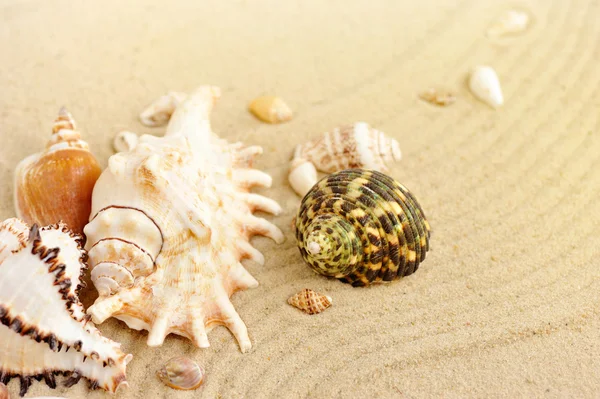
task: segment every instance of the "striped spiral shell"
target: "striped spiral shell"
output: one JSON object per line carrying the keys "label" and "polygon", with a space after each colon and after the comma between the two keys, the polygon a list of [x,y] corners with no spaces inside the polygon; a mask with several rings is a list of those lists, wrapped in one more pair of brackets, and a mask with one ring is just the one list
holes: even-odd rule
{"label": "striped spiral shell", "polygon": [[304,259],[317,273],[339,279],[354,286],[365,286],[376,282],[389,281],[412,274],[424,259],[429,248],[430,227],[420,206],[414,196],[402,185],[390,177],[377,171],[360,169],[348,169],[330,175],[320,180],[303,199],[295,222],[297,243]]}

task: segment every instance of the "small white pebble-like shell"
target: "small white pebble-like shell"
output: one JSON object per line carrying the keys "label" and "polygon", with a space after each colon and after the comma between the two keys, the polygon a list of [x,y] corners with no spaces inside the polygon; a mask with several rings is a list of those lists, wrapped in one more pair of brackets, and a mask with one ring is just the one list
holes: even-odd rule
{"label": "small white pebble-like shell", "polygon": [[250,112],[263,122],[274,124],[285,122],[292,119],[293,113],[289,106],[279,97],[271,96],[262,96],[255,99],[250,103],[249,108]]}
{"label": "small white pebble-like shell", "polygon": [[469,79],[469,87],[473,94],[480,100],[495,108],[500,107],[504,102],[503,95],[498,76],[494,69],[488,66],[477,66],[473,71]]}
{"label": "small white pebble-like shell", "polygon": [[310,315],[320,313],[332,305],[332,298],[328,296],[318,293],[310,289],[303,289],[302,291],[294,295],[288,299],[288,304],[289,304],[301,310]]}
{"label": "small white pebble-like shell", "polygon": [[204,381],[204,369],[195,362],[188,358],[184,357],[176,357],[169,360],[157,373],[158,378],[169,387],[181,390],[193,390],[198,388]]}
{"label": "small white pebble-like shell", "polygon": [[135,133],[128,131],[120,131],[115,137],[113,143],[114,150],[117,152],[126,152],[134,149],[138,142],[138,137]]}
{"label": "small white pebble-like shell", "polygon": [[522,10],[508,10],[497,18],[487,30],[486,35],[490,38],[500,38],[505,36],[517,34],[523,32],[528,28],[530,21],[530,15],[526,12]]}
{"label": "small white pebble-like shell", "polygon": [[290,184],[296,193],[302,197],[307,193],[318,180],[316,167],[313,164],[305,159],[299,158],[292,161],[288,178]]}

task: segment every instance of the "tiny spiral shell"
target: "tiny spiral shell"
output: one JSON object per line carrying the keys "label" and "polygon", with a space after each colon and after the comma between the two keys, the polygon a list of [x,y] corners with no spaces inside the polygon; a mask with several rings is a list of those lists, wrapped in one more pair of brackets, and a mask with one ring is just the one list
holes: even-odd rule
{"label": "tiny spiral shell", "polygon": [[320,294],[310,289],[304,289],[288,299],[288,304],[289,304],[301,310],[310,315],[321,313],[332,305],[332,298],[328,296]]}
{"label": "tiny spiral shell", "polygon": [[204,381],[204,369],[191,359],[184,357],[176,357],[167,361],[161,369],[157,371],[157,376],[166,385],[172,388],[182,390],[193,390],[198,388]]}
{"label": "tiny spiral shell", "polygon": [[429,248],[430,227],[423,211],[415,198],[408,189],[387,175],[373,170],[357,169],[348,169],[330,175],[320,180],[303,199],[296,218],[296,240],[302,256],[315,272],[330,277],[334,277],[354,286],[365,286],[372,283],[389,281],[412,274],[424,259]]}

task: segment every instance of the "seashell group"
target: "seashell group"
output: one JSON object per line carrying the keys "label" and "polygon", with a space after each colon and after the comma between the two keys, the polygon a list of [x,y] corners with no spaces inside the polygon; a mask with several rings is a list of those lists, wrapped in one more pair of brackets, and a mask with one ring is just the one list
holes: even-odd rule
{"label": "seashell group", "polygon": [[495,70],[488,66],[478,66],[473,71],[469,79],[469,87],[473,94],[480,100],[493,108],[497,108],[504,104],[504,99],[498,76]]}
{"label": "seashell group", "polygon": [[194,390],[201,386],[204,381],[204,369],[195,362],[186,357],[175,357],[166,362],[157,373],[158,378],[166,385],[172,388],[182,390]]}
{"label": "seashell group", "polygon": [[299,173],[298,167],[308,162],[313,164],[316,169],[325,173],[331,173],[350,168],[364,168],[387,172],[388,168],[386,164],[401,159],[401,151],[397,141],[388,137],[382,132],[374,129],[364,122],[358,122],[353,125],[343,126],[326,133],[315,139],[296,147],[292,163],[292,167],[288,178],[293,188],[300,196],[304,196],[317,181],[316,175],[308,168],[304,166],[306,172]]}
{"label": "seashell group", "polygon": [[310,315],[321,313],[332,305],[332,298],[328,296],[320,294],[310,289],[303,289],[302,291],[294,295],[288,299],[288,303]]}
{"label": "seashell group", "polygon": [[412,274],[424,259],[429,248],[430,227],[420,206],[409,190],[387,175],[373,170],[349,169],[328,176],[320,180],[303,199],[296,218],[296,240],[302,256],[314,271],[325,276],[337,278],[354,286],[365,286],[375,282],[389,281]]}
{"label": "seashell group", "polygon": [[66,109],[62,107],[53,127],[53,134],[44,151],[30,156],[21,161],[16,169],[14,182],[15,204],[17,216],[30,224],[48,225],[64,221],[76,234],[82,234],[83,228],[88,221],[90,212],[92,191],[95,183],[101,173],[101,169],[97,161],[90,151],[87,143],[81,139],[80,133],[76,129],[74,120]]}
{"label": "seashell group", "polygon": [[30,228],[20,219],[9,219],[0,224],[0,347],[0,383],[7,383],[13,376],[20,379],[22,396],[26,393],[33,379],[43,380],[52,388],[56,388],[55,373],[71,373],[65,384],[71,386],[77,383],[81,377],[88,378],[92,388],[101,388],[114,393],[120,385],[126,385],[125,367],[132,357],[120,351],[120,345],[102,336],[89,319],[79,301],[78,292],[83,285],[82,276],[86,254],[81,247],[82,238],[70,232],[63,223],[39,229],[36,225]]}
{"label": "seashell group", "polygon": [[217,325],[225,325],[236,338],[242,351],[248,350],[251,346],[247,328],[229,299],[234,292],[257,286],[257,282],[240,263],[241,259],[248,258],[262,264],[265,258],[249,242],[251,235],[268,236],[278,243],[283,241],[283,234],[275,225],[251,213],[260,210],[277,215],[282,209],[274,200],[249,192],[253,186],[270,186],[272,177],[251,167],[254,157],[263,151],[257,146],[244,147],[241,143],[230,144],[213,133],[210,126],[209,115],[221,93],[217,87],[203,86],[190,95],[173,113],[164,137],[142,136],[132,151],[115,154],[109,160],[109,167],[103,172],[94,189],[90,222],[85,228],[92,280],[100,296],[88,311],[95,322],[101,323],[111,316],[123,321],[132,329],[149,331],[147,343],[151,346],[161,345],[167,335],[173,333],[189,338],[199,347],[209,347],[207,333]]}

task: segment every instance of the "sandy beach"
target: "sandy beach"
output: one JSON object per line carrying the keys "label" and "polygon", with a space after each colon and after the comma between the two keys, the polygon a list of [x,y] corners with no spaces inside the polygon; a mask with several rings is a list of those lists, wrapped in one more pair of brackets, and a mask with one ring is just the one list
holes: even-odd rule
{"label": "sandy beach", "polygon": [[[281,228],[287,239],[280,245],[260,236],[252,241],[266,256],[265,266],[244,262],[260,286],[233,295],[232,302],[249,329],[253,349],[244,355],[227,328],[217,327],[209,334],[210,348],[198,349],[185,339],[171,334],[158,349],[146,346],[147,333],[129,330],[124,323],[111,319],[97,327],[134,356],[127,370],[128,389],[119,390],[117,398],[403,398],[598,397],[600,393],[600,22],[600,3],[592,0],[547,2],[542,0],[492,1],[260,1],[114,1],[92,2],[5,0],[0,5],[0,185],[0,218],[14,217],[12,177],[18,161],[46,146],[59,107],[67,106],[102,167],[106,167],[116,132],[125,129],[141,134],[162,135],[164,128],[149,128],[139,123],[138,114],[148,103],[171,90],[189,91],[202,84],[219,85],[223,94],[212,115],[213,129],[224,139],[263,146],[264,152],[256,166],[273,176],[273,187],[257,191],[277,200],[285,210],[279,217],[265,216]],[[357,288],[316,275],[301,259],[290,223],[301,202],[287,182],[288,163],[296,145],[340,125],[363,120],[399,141],[404,157],[389,172],[417,196],[432,226],[431,251],[415,275],[385,285]],[[196,392],[175,391],[163,385],[154,374],[163,362],[175,355],[187,355],[206,367],[206,383]],[[504,91],[505,105],[494,110],[471,95],[465,82],[472,68],[483,63],[496,69]],[[295,119],[279,126],[262,123],[246,111],[249,101],[261,94],[279,95],[294,109]],[[530,12],[532,22],[526,31],[500,40],[485,36],[490,24],[504,12],[514,8]],[[308,287],[333,297],[333,306],[322,314],[309,316],[286,304],[288,296]],[[34,382],[27,396],[108,397],[103,391],[90,392],[84,380],[71,388],[50,389],[42,382]],[[420,100],[418,94],[433,86],[456,94],[456,103],[442,108]],[[82,300],[88,307],[96,294],[91,283]],[[16,378],[7,386],[16,398],[20,384]]]}

